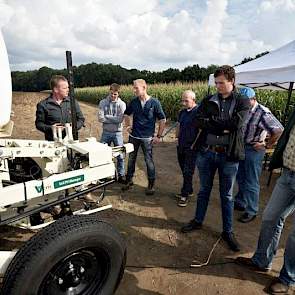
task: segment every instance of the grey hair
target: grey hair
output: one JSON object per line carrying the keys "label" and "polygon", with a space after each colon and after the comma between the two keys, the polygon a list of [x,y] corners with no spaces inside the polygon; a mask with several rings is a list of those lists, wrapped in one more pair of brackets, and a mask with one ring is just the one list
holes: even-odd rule
{"label": "grey hair", "polygon": [[191,90],[185,90],[182,95],[182,96],[186,95],[190,96],[194,101],[196,99],[196,95],[195,92],[194,92]]}

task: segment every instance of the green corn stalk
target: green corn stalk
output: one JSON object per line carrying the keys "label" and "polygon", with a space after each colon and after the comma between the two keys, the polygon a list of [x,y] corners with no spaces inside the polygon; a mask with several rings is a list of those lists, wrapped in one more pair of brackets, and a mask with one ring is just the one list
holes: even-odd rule
{"label": "green corn stalk", "polygon": [[[173,121],[177,120],[177,116],[181,108],[181,96],[184,91],[189,89],[195,91],[197,102],[202,100],[207,95],[208,87],[206,83],[201,82],[183,83],[178,82],[176,83],[165,83],[148,85],[148,93],[154,97],[159,98],[167,117]],[[257,90],[256,91],[256,95],[259,102],[269,108],[278,119],[282,122],[284,114],[286,101],[287,101],[287,91]],[[97,105],[100,101],[108,95],[109,91],[109,86],[102,86],[100,87],[95,87],[79,88],[75,89],[75,95],[77,99]],[[134,97],[133,89],[132,85],[121,85],[120,97],[127,103]],[[290,110],[294,109],[294,95],[291,103]]]}

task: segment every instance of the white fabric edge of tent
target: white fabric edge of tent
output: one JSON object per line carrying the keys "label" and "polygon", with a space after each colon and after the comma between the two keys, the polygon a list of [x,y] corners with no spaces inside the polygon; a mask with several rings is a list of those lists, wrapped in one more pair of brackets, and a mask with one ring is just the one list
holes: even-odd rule
{"label": "white fabric edge of tent", "polygon": [[[246,82],[240,81],[239,76],[240,73],[237,73],[236,76],[236,86],[239,87],[243,87],[245,86],[254,88],[274,90],[284,91],[288,91],[289,87],[289,86],[292,81],[276,82],[272,81],[268,81],[266,80],[265,82],[259,81],[259,83],[252,81],[254,82]],[[215,74],[210,74],[208,81],[208,86],[215,86],[214,75]],[[246,75],[251,75],[251,72],[246,72],[244,72],[248,74]],[[293,88],[294,90],[295,88],[295,82]],[[283,87],[284,89],[280,88]],[[256,73],[254,72],[252,72],[252,73]]]}

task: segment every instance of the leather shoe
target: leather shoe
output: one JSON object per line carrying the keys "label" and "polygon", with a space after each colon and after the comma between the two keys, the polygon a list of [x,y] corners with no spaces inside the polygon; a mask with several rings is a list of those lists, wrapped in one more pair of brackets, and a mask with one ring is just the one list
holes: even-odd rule
{"label": "leather shoe", "polygon": [[238,217],[238,221],[242,223],[248,223],[252,221],[256,218],[256,215],[253,215],[245,212],[239,219]]}
{"label": "leather shoe", "polygon": [[235,201],[234,206],[234,210],[241,211],[241,212],[245,211],[245,208],[241,206],[237,203]]}
{"label": "leather shoe", "polygon": [[254,271],[265,272],[270,272],[270,269],[268,268],[262,268],[255,264],[251,258],[249,258],[240,256],[235,259],[235,263],[239,264],[239,265],[248,267],[249,268]]}
{"label": "leather shoe", "polygon": [[240,250],[240,246],[236,239],[234,235],[234,233],[230,232],[222,232],[222,236],[221,234],[222,239],[226,242],[231,250],[235,252],[239,252]]}
{"label": "leather shoe", "polygon": [[190,232],[194,230],[198,230],[202,228],[202,223],[196,222],[194,219],[192,220],[187,224],[182,227],[181,230],[182,233],[186,233]]}
{"label": "leather shoe", "polygon": [[288,290],[289,290],[289,286],[284,284],[283,283],[279,278],[274,278],[276,279],[273,279],[267,291],[271,294],[287,294]]}

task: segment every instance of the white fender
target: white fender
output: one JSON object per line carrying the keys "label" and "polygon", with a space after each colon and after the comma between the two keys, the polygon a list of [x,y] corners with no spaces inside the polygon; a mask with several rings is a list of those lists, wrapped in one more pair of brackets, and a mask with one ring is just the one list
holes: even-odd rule
{"label": "white fender", "polygon": [[12,101],[12,91],[11,74],[9,64],[8,56],[4,40],[2,35],[1,28],[0,31],[0,137],[9,136],[12,131],[12,122],[10,122],[11,109]]}

